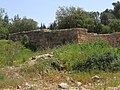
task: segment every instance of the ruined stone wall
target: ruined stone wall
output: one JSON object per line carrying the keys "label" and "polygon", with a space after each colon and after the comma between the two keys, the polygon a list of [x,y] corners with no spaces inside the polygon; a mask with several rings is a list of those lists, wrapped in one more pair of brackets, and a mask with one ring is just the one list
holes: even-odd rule
{"label": "ruined stone wall", "polygon": [[98,39],[96,38],[104,39],[104,40],[108,41],[108,43],[112,46],[119,46],[120,44],[120,33],[116,33],[108,34],[96,34],[94,33],[90,35],[89,32],[87,35],[87,39],[88,41]]}
{"label": "ruined stone wall", "polygon": [[30,43],[32,45],[38,47],[51,47],[49,48],[56,46],[68,43],[77,43],[77,30],[75,29],[68,29],[70,30],[65,29],[65,30],[54,31],[50,31],[46,32],[47,31],[43,32],[45,31],[33,31],[18,33],[11,34],[9,35],[9,39],[15,41],[21,41],[23,36],[26,35],[29,37]]}
{"label": "ruined stone wall", "polygon": [[29,37],[30,43],[32,45],[38,47],[42,47],[44,48],[49,47],[51,48],[56,46],[61,45],[68,43],[81,43],[97,39],[97,38],[101,38],[106,40],[111,44],[109,45],[116,46],[120,45],[120,33],[107,34],[103,34],[89,33],[88,34],[87,29],[81,28],[74,28],[72,29],[67,29],[56,31],[43,30],[43,31],[38,30],[36,31],[30,31],[19,33],[10,34],[9,37],[10,40],[17,41],[21,41],[23,36],[26,35]]}

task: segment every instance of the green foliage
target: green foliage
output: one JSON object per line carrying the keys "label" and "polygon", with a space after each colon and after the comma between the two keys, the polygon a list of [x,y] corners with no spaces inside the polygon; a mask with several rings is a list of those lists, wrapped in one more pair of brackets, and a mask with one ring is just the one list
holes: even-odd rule
{"label": "green foliage", "polygon": [[22,67],[20,71],[22,72],[20,73],[24,73],[28,75],[32,75],[29,77],[34,77],[39,75],[40,77],[41,75],[42,80],[45,76],[45,74],[52,70],[52,67],[50,66],[51,62],[51,60],[43,59],[41,57],[41,59],[37,61],[34,65],[30,65],[26,64]]}
{"label": "green foliage", "polygon": [[33,51],[37,51],[37,47],[36,46],[31,44],[28,36],[26,35],[25,34],[22,38],[21,43],[27,48]]}
{"label": "green foliage", "polygon": [[35,54],[37,53],[30,51],[32,50],[27,49],[19,42],[15,42],[4,40],[0,40],[0,52],[1,50],[0,55],[0,66],[9,65],[13,65],[17,64],[15,65],[25,62],[26,60],[30,60],[28,59]]}
{"label": "green foliage", "polygon": [[107,70],[111,70],[109,69],[114,68],[114,64],[113,66],[114,62],[119,61],[120,61],[117,56],[111,53],[111,50],[110,52],[106,52],[101,54],[102,55],[96,54],[98,55],[95,54],[87,58],[88,59],[83,62],[78,62],[80,61],[75,62],[75,64],[73,66],[73,70],[85,71],[100,70],[106,71]]}
{"label": "green foliage", "polygon": [[45,24],[43,24],[41,23],[40,29],[46,29],[46,28]]}
{"label": "green foliage", "polygon": [[111,27],[112,32],[120,32],[120,19],[116,19],[112,20],[109,24],[110,29]]}
{"label": "green foliage", "polygon": [[112,31],[108,25],[101,24],[102,28],[101,26],[102,29],[100,33],[103,34],[113,33],[112,32]]}
{"label": "green foliage", "polygon": [[101,41],[97,41],[95,42],[91,42],[79,45],[71,44],[73,45],[66,45],[58,49],[56,49],[54,50],[55,56],[59,60],[63,63],[66,68],[70,69],[73,63],[77,60],[84,61],[86,58],[87,60],[87,57],[92,55],[93,51],[95,53],[100,52],[98,53],[102,53],[102,50],[105,50],[103,49],[107,50],[108,48],[107,49],[107,44],[106,44]]}
{"label": "green foliage", "polygon": [[9,31],[11,33],[19,32],[26,31],[34,30],[38,29],[37,24],[37,22],[32,19],[28,19],[25,17],[21,19],[21,18],[18,17],[20,16],[15,16],[12,23],[10,24]]}
{"label": "green foliage", "polygon": [[62,46],[63,47],[52,50],[54,51],[54,58],[51,58],[55,61],[54,62],[52,66],[56,69],[60,70],[75,71],[88,71],[97,70],[110,71],[119,70],[120,66],[119,61],[120,63],[120,54],[117,52],[119,52],[119,48],[113,48],[107,44],[107,42],[103,40],[98,40],[94,41],[86,43],[80,45],[76,45],[74,44]]}
{"label": "green foliage", "polygon": [[[55,28],[59,29],[74,28],[87,28],[89,32],[94,32],[99,34],[102,33],[110,33],[114,32],[119,31],[119,25],[114,24],[118,22],[113,19],[115,19],[119,21],[120,17],[119,18],[120,13],[119,10],[120,12],[119,6],[120,8],[120,2],[118,1],[111,4],[114,6],[114,9],[107,9],[100,14],[98,13],[100,12],[89,12],[85,11],[82,9],[78,7],[77,8],[75,7],[59,7],[59,8],[56,13],[56,23],[52,23],[50,26],[51,31],[53,29],[57,29]],[[115,23],[113,22],[115,21]]]}
{"label": "green foliage", "polygon": [[97,34],[101,33],[102,29],[102,24],[99,22],[100,21],[93,18],[86,18],[84,21],[85,25],[84,23],[84,27],[88,29],[88,32],[90,32],[99,33]]}
{"label": "green foliage", "polygon": [[[94,32],[99,34],[102,33],[107,33],[118,32],[120,28],[119,29],[120,9],[120,3],[118,0],[117,2],[113,2],[112,4],[114,8],[112,9],[107,9],[104,11],[100,13],[98,11],[96,12],[88,12],[78,7],[59,7],[59,8],[56,13],[56,20],[54,20],[54,22],[50,24],[49,29],[53,30],[54,29],[58,29],[75,28],[87,28],[89,32]],[[3,8],[0,8],[0,39],[8,39],[8,35],[11,33],[15,33],[18,32],[34,30],[39,29],[39,27],[37,25],[38,23],[32,19],[26,18],[27,17],[21,18],[20,19],[19,15],[15,15],[11,20]],[[41,29],[46,29],[46,26],[41,24],[40,30]]]}
{"label": "green foliage", "polygon": [[59,8],[56,13],[56,20],[58,23],[57,22],[58,26],[58,29],[75,28],[78,27],[83,27],[85,18],[88,18],[90,16],[86,14],[88,12],[86,12],[80,8],[78,7],[79,8],[71,7],[59,7]]}
{"label": "green foliage", "polygon": [[104,31],[102,27],[102,25],[99,19],[99,12],[87,12],[78,7],[79,8],[71,7],[61,7],[57,10],[56,15],[56,24],[54,21],[54,23],[50,25],[50,28],[51,30],[56,28],[60,29],[73,28],[87,28],[89,32],[102,33],[104,33],[101,31]]}
{"label": "green foliage", "polygon": [[21,19],[19,16],[19,15],[14,16],[14,19],[9,19],[9,17],[3,8],[0,8],[0,39],[8,39],[8,37],[9,33],[13,33],[25,31],[33,30],[38,29],[37,22],[32,19],[28,19],[25,17]]}
{"label": "green foliage", "polygon": [[26,48],[29,43],[29,37],[26,35],[25,34],[22,38],[22,41],[21,41],[24,46],[25,44]]}
{"label": "green foliage", "polygon": [[55,20],[54,22],[50,24],[49,28],[50,30],[54,30],[58,29],[57,24],[57,22]]}
{"label": "green foliage", "polygon": [[8,27],[9,19],[8,21],[9,18],[7,14],[3,8],[0,8],[0,39],[7,39],[8,37]]}
{"label": "green foliage", "polygon": [[115,15],[116,19],[120,19],[120,2],[118,1],[111,4],[114,6],[113,14]]}
{"label": "green foliage", "polygon": [[114,11],[110,9],[106,9],[106,10],[102,12],[100,17],[101,21],[102,24],[107,25],[109,24],[111,20],[116,18],[114,14],[112,12]]}

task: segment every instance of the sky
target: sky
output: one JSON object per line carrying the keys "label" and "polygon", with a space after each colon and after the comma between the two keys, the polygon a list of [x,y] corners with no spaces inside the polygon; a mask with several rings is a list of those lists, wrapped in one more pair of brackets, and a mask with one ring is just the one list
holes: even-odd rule
{"label": "sky", "polygon": [[112,3],[115,2],[120,1],[120,0],[49,0],[51,1],[47,0],[0,0],[1,1],[0,4],[0,8],[4,8],[10,18],[12,18],[16,15],[19,14],[20,17],[22,17],[26,16],[27,18],[31,18],[38,22],[40,24],[38,24],[40,27],[41,22],[45,24],[47,26],[55,20],[55,14],[58,9],[59,6],[64,6],[68,7],[71,6],[83,8],[83,10],[88,11],[97,11],[101,12],[108,8],[109,9],[113,9]]}

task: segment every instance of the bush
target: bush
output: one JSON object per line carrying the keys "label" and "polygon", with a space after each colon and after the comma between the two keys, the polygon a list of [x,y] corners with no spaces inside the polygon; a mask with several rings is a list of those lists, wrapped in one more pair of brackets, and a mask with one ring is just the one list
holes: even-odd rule
{"label": "bush", "polygon": [[105,25],[102,24],[102,29],[100,33],[103,34],[113,33],[112,32],[112,31],[109,26]]}
{"label": "bush", "polygon": [[118,65],[119,64],[115,65],[114,63],[120,60],[119,59],[113,52],[106,52],[104,53],[100,54],[102,55],[95,54],[87,58],[87,60],[85,60],[85,61],[81,63],[82,62],[75,62],[72,67],[73,67],[73,70],[86,71],[97,70],[101,70],[106,71],[116,68],[114,66],[120,67],[120,64]]}
{"label": "bush", "polygon": [[19,64],[25,62],[26,60],[30,60],[28,59],[37,53],[38,52],[35,53],[28,49],[23,46],[20,42],[16,42],[5,40],[0,40],[0,52],[1,50],[0,55],[0,66],[8,65]]}
{"label": "bush", "polygon": [[37,51],[37,47],[30,42],[30,38],[26,35],[25,34],[22,38],[21,43],[27,48],[33,51]]}
{"label": "bush", "polygon": [[120,64],[118,64],[120,55],[119,51],[120,52],[118,47],[116,48],[111,47],[106,41],[98,39],[99,40],[93,41],[92,41],[78,45],[79,44],[69,44],[53,50],[54,51],[54,55],[55,59],[53,58],[54,61],[56,58],[56,62],[53,63],[55,67],[56,66],[59,70],[60,65],[61,66],[65,69],[63,70],[72,71],[86,71],[97,70],[110,71],[114,71],[112,70],[114,67],[114,70],[118,70],[119,67],[120,69]]}
{"label": "bush", "polygon": [[29,37],[26,35],[25,34],[22,38],[22,41],[21,41],[24,46],[27,46],[29,43]]}

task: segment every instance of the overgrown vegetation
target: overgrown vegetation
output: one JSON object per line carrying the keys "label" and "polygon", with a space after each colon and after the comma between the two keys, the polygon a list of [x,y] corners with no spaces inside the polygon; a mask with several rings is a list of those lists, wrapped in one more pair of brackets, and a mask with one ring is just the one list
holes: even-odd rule
{"label": "overgrown vegetation", "polygon": [[[69,77],[71,77],[76,80],[81,82],[86,83],[92,82],[91,77],[97,74],[98,75],[103,78],[104,78],[104,81],[108,80],[107,83],[108,84],[103,84],[103,85],[99,87],[99,85],[97,88],[112,86],[116,86],[119,85],[120,81],[119,83],[120,59],[120,47],[111,47],[106,41],[97,39],[99,40],[87,42],[82,44],[71,44],[65,45],[55,48],[43,51],[41,52],[45,53],[49,53],[53,54],[53,57],[41,58],[38,59],[35,64],[31,65],[29,65],[26,61],[31,57],[38,54],[38,52],[32,52],[31,50],[27,49],[19,42],[15,42],[3,40],[0,41],[0,51],[1,49],[0,56],[0,66],[13,66],[13,68],[9,71],[9,69],[4,67],[5,70],[8,70],[8,71],[4,71],[4,70],[0,68],[2,70],[0,73],[0,88],[4,88],[4,87],[12,85],[14,87],[19,84],[23,84],[21,83],[24,82],[24,78],[32,81],[33,78],[37,78],[37,80],[42,80],[43,82],[51,80],[54,82],[56,81],[59,82],[53,75],[59,76],[59,75],[63,76],[63,71],[65,72],[64,75],[65,74],[64,78]],[[12,79],[13,74],[16,73],[16,72],[21,74],[23,78],[19,78],[19,81],[16,81]],[[21,63],[22,67],[18,68],[18,70],[14,70],[15,66],[19,66]],[[110,78],[114,76],[115,78],[111,80]],[[65,81],[66,79],[62,80],[59,81]],[[12,82],[12,83],[9,82],[13,81]],[[105,77],[108,76],[110,77]],[[8,83],[7,85],[5,84]]]}
{"label": "overgrown vegetation", "polygon": [[[116,47],[111,47],[107,42],[103,40],[99,40],[87,42],[79,45],[77,44],[69,44],[65,45],[55,48],[47,50],[41,51],[47,53],[52,53],[54,57],[44,58],[39,58],[34,65],[30,65],[25,61],[28,61],[30,57],[34,56],[38,54],[37,48],[32,45],[29,40],[29,37],[26,35],[24,35],[21,42],[16,42],[5,40],[0,40],[0,88],[4,88],[8,86],[12,86],[16,88],[17,85],[20,84],[22,85],[26,80],[30,81],[34,81],[35,80],[32,80],[37,78],[37,82],[39,80],[41,75],[41,80],[52,81],[60,82],[58,80],[58,76],[62,76],[60,77],[59,77],[61,81],[65,81],[65,78],[63,74],[66,74],[66,76],[69,76],[80,82],[87,83],[92,82],[91,78],[92,76],[97,74],[98,75],[104,79],[103,85],[104,89],[109,86],[118,86],[120,83],[120,46]],[[73,28],[87,28],[88,32],[103,33],[108,33],[119,32],[120,30],[120,2],[119,1],[112,3],[112,4],[114,8],[112,9],[107,9],[101,13],[97,12],[88,12],[78,7],[61,7],[57,10],[56,15],[56,19],[48,28],[52,30],[60,29]],[[37,22],[32,19],[26,18],[27,17],[21,18],[20,19],[19,15],[15,15],[11,20],[3,8],[1,8],[0,11],[0,39],[8,39],[8,37],[10,33],[14,33],[32,30],[39,29],[45,29],[46,27],[45,25],[41,23],[41,27],[37,27]],[[100,85],[96,90],[103,90]],[[16,75],[14,78],[14,74]],[[18,75],[20,74],[21,76]]]}
{"label": "overgrown vegetation", "polygon": [[[60,76],[58,75],[58,71],[60,75],[61,73],[59,72],[65,72],[64,74],[78,81],[80,81],[84,83],[88,83],[93,82],[91,78],[92,76],[97,75],[104,79],[104,80],[100,82],[104,84],[101,85],[96,87],[96,90],[100,90],[107,87],[112,86],[118,86],[120,82],[119,74],[120,72],[120,47],[111,47],[106,41],[97,39],[99,40],[93,41],[92,41],[78,45],[79,44],[70,44],[62,46],[61,47],[47,50],[45,50],[45,54],[46,52],[48,53],[52,52],[53,53],[53,57],[47,58],[41,58],[41,59],[37,61],[37,63],[31,66],[26,66],[21,69],[21,73],[27,73],[25,74],[32,78],[40,76],[42,76],[43,79],[49,81],[49,80],[54,82],[55,79],[57,83],[58,82],[60,81],[56,80],[54,76]],[[62,80],[65,81],[66,79]],[[54,75],[53,74],[54,72]],[[113,78],[114,77],[116,78]]]}
{"label": "overgrown vegetation", "polygon": [[55,63],[59,65],[63,64],[61,65],[63,66],[65,70],[70,71],[85,71],[100,70],[107,71],[111,70],[109,71],[119,70],[120,66],[119,67],[120,56],[119,51],[119,47],[115,48],[114,48],[110,46],[103,40],[96,40],[98,41],[94,41],[79,45],[71,44],[73,45],[67,45],[57,49],[54,49],[53,51],[55,55],[54,56],[55,59],[57,59]]}
{"label": "overgrown vegetation", "polygon": [[20,42],[16,42],[5,40],[0,40],[0,66],[9,65],[14,65],[19,64],[24,62],[34,55],[37,53],[33,52],[30,50],[24,47]]}
{"label": "overgrown vegetation", "polygon": [[[70,44],[62,46],[58,48],[56,48],[49,50],[50,53],[50,50],[53,54],[55,56],[47,59],[39,60],[35,66],[34,70],[40,69],[39,66],[39,65],[42,66],[43,71],[47,66],[47,68],[48,72],[49,71],[48,69],[51,68],[55,70],[61,71],[74,72],[82,72],[105,71],[109,72],[118,71],[120,70],[120,47],[118,47],[114,48],[109,45],[106,41],[98,39],[99,40],[88,42],[83,44],[77,45],[79,44]],[[44,65],[43,63],[44,61]],[[34,67],[33,65],[32,67]]]}

